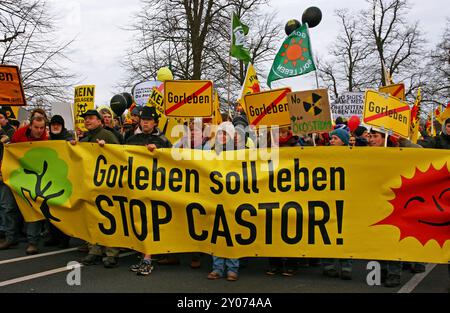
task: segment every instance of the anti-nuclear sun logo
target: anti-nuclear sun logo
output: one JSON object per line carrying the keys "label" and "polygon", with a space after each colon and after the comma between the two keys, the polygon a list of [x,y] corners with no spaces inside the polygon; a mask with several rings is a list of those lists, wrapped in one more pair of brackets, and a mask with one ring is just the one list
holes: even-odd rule
{"label": "anti-nuclear sun logo", "polygon": [[298,60],[305,61],[305,58],[303,54],[308,51],[308,49],[302,46],[303,42],[303,39],[300,39],[297,43],[294,37],[290,43],[291,44],[284,44],[283,47],[285,49],[281,54],[281,56],[285,57],[284,60],[284,64],[289,66],[288,62],[291,62],[294,69],[297,65]]}
{"label": "anti-nuclear sun logo", "polygon": [[400,240],[409,237],[414,237],[423,245],[432,240],[436,240],[441,247],[450,239],[450,174],[446,163],[440,170],[436,170],[431,164],[427,171],[423,172],[416,169],[414,176],[410,178],[401,177],[402,183],[400,188],[391,188],[395,194],[395,198],[389,201],[392,205],[394,209],[391,215],[371,226],[382,225],[391,225],[399,228],[400,232]]}

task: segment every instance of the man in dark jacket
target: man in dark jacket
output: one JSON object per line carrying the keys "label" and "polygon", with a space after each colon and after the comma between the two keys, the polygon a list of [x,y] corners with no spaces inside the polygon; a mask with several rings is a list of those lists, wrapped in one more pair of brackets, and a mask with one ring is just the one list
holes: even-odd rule
{"label": "man in dark jacket", "polygon": [[50,140],[64,140],[69,141],[73,139],[73,135],[65,128],[65,122],[62,116],[58,115],[54,115],[51,119],[49,124],[50,130]]}
{"label": "man in dark jacket", "polygon": [[[173,146],[170,142],[160,131],[157,127],[159,116],[157,113],[155,108],[146,106],[140,111],[140,125],[142,133],[134,135],[127,139],[126,144],[133,145],[146,146],[149,151],[153,151],[158,148],[170,148]],[[145,254],[139,263],[131,266],[130,270],[142,276],[149,275],[153,269],[151,262],[151,254]]]}
{"label": "man in dark jacket", "polygon": [[132,136],[127,139],[126,144],[133,145],[137,145],[146,146],[150,149],[153,148],[151,151],[156,148],[169,148],[173,146],[168,139],[163,135],[157,127],[159,116],[157,113],[155,108],[146,106],[141,110],[140,119],[140,125],[142,133],[137,134]]}
{"label": "man in dark jacket", "polygon": [[119,142],[115,136],[109,131],[104,129],[102,124],[102,120],[100,115],[97,110],[89,110],[81,116],[85,119],[84,120],[85,127],[88,131],[80,142],[97,142],[101,145],[104,145],[105,143],[114,144],[119,144]]}
{"label": "man in dark jacket", "polygon": [[[100,146],[104,146],[106,143],[111,144],[119,144],[118,140],[111,132],[104,129],[102,123],[101,116],[97,110],[87,110],[82,116],[84,119],[84,126],[88,131],[80,142],[97,142]],[[113,268],[118,266],[118,262],[119,248],[105,247],[95,244],[89,244],[89,254],[81,261],[85,266],[99,264],[102,260],[103,251],[105,250],[106,256],[105,260],[103,262],[105,268]],[[73,139],[70,143],[77,144]]]}
{"label": "man in dark jacket", "polygon": [[[73,139],[73,135],[65,128],[65,122],[62,116],[58,115],[54,115],[51,119],[49,124],[50,130],[50,140],[62,140],[69,141]],[[67,248],[69,244],[70,237],[61,231],[49,221],[47,221],[48,225],[49,234],[50,238],[44,243],[44,246],[57,246],[60,248]]]}
{"label": "man in dark jacket", "polygon": [[[0,198],[1,207],[5,207],[6,227],[5,229],[6,241],[0,245],[0,250],[8,249],[17,245],[19,232],[19,221],[20,213],[16,203],[10,191],[4,189]],[[43,141],[48,140],[46,130],[46,121],[44,117],[40,116],[31,117],[30,125],[18,129],[11,138],[11,143],[18,143],[36,141]],[[34,222],[26,222],[28,245],[26,251],[27,254],[35,254],[39,253],[38,244],[43,223],[42,221],[38,221]]]}

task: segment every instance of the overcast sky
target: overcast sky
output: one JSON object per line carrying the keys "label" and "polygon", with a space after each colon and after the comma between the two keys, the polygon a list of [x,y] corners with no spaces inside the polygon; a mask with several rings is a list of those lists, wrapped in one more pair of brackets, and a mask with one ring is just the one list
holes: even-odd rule
{"label": "overcast sky", "polygon": [[[109,104],[110,99],[118,90],[113,89],[116,84],[125,77],[125,73],[119,64],[131,42],[131,33],[122,29],[132,23],[132,15],[139,10],[141,5],[139,0],[50,0],[49,3],[53,9],[61,18],[57,25],[62,40],[69,40],[76,36],[76,41],[71,47],[69,56],[73,62],[68,65],[82,78],[82,84],[96,84],[95,106]],[[339,25],[333,11],[338,8],[347,8],[357,11],[367,7],[365,0],[347,0],[343,1],[321,0],[274,0],[264,9],[277,12],[277,19],[284,25],[287,20],[294,18],[300,20],[304,10],[312,5],[320,8],[323,15],[322,22],[310,31],[314,54],[325,56],[329,46],[338,34]],[[450,7],[447,0],[409,0],[411,7],[410,20],[419,22],[429,41],[430,48],[439,41],[446,23],[446,18],[450,18]],[[281,40],[277,40],[277,45],[281,45]]]}

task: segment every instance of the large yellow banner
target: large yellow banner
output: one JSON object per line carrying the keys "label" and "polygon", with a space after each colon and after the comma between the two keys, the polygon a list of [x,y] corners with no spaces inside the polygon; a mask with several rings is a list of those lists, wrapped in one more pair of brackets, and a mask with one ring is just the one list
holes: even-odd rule
{"label": "large yellow banner", "polygon": [[145,147],[108,145],[102,148],[97,144],[83,143],[73,146],[65,142],[39,142],[8,145],[5,150],[3,172],[5,181],[12,188],[20,209],[27,220],[47,218],[67,234],[107,246],[126,247],[147,253],[188,252],[197,251],[227,257],[259,256],[318,257],[414,261],[446,263],[450,260],[450,158],[447,150],[421,149],[322,147],[229,151],[218,155],[214,152],[197,150],[165,149],[150,153]]}

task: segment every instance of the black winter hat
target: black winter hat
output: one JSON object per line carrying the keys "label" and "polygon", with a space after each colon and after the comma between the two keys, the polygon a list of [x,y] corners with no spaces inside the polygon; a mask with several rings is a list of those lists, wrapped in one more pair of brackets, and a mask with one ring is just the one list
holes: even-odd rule
{"label": "black winter hat", "polygon": [[156,112],[156,108],[154,107],[144,106],[140,112],[140,115],[141,119],[154,119],[156,123],[157,122],[158,122],[160,115]]}
{"label": "black winter hat", "polygon": [[248,121],[245,117],[241,116],[236,116],[233,120],[232,122],[235,127],[238,125],[242,125],[244,128],[248,126],[249,125]]}
{"label": "black winter hat", "polygon": [[365,131],[368,131],[367,128],[366,128],[363,126],[359,126],[355,129],[354,133],[356,137],[358,137],[362,136]]}
{"label": "black winter hat", "polygon": [[62,116],[60,115],[55,115],[51,118],[50,123],[50,125],[54,124],[58,124],[62,125],[63,130],[65,127],[65,122]]}
{"label": "black winter hat", "polygon": [[6,119],[7,117],[7,113],[4,109],[0,108],[0,114],[4,116]]}
{"label": "black winter hat", "polygon": [[335,123],[336,125],[343,124],[347,125],[347,121],[344,117],[340,116],[336,118]]}

